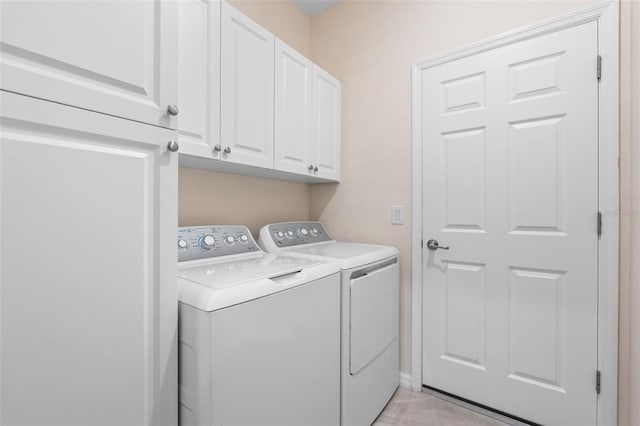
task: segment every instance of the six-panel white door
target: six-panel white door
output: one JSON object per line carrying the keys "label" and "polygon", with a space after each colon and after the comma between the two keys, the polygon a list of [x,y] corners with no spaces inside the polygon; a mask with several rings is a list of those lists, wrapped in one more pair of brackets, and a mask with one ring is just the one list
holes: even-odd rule
{"label": "six-panel white door", "polygon": [[313,65],[311,61],[280,40],[276,40],[275,59],[275,156],[274,169],[301,174],[313,174],[313,166],[311,160],[311,141],[312,71]]}
{"label": "six-panel white door", "polygon": [[0,324],[0,425],[177,425],[177,307],[175,234],[177,223],[177,154],[167,151],[167,142],[176,135],[174,131],[0,91],[0,233],[1,237]]}
{"label": "six-panel white door", "polygon": [[[598,85],[596,76],[597,22],[593,22],[511,44],[424,70],[422,74],[423,180],[424,273],[423,304],[423,384],[544,425],[593,425],[596,421],[597,312],[598,106]],[[450,249],[428,250],[425,243],[431,238]]]}
{"label": "six-panel white door", "polygon": [[340,175],[341,155],[340,151],[341,143],[341,85],[339,81],[321,68],[314,64],[313,71],[312,144],[312,163],[314,167],[314,176],[339,181]]}
{"label": "six-panel white door", "polygon": [[222,3],[221,109],[221,125],[222,159],[227,161],[261,167],[273,168],[274,84],[274,36],[266,30],[225,2]]}
{"label": "six-panel white door", "polygon": [[0,89],[141,122],[172,128],[176,126],[177,118],[167,113],[168,105],[176,104],[177,90],[177,35],[176,2],[159,0],[141,1],[62,1],[2,0],[0,4]]}
{"label": "six-panel white door", "polygon": [[180,116],[178,130],[181,154],[212,158],[220,158],[221,147],[220,142],[220,22],[221,4],[220,0],[180,0],[179,5],[179,23],[178,100],[180,107]]}

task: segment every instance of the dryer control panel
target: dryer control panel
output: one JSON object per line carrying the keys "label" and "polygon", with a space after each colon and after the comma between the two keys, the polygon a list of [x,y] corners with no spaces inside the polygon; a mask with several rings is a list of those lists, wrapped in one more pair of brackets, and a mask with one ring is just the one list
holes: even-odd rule
{"label": "dryer control panel", "polygon": [[320,222],[285,222],[268,225],[268,229],[269,237],[277,247],[289,247],[298,245],[328,241],[332,241],[331,237]]}
{"label": "dryer control panel", "polygon": [[254,252],[259,252],[260,250],[248,229],[244,226],[229,225],[217,226],[202,226],[182,227],[178,228],[178,236],[177,240],[178,258],[179,262]]}

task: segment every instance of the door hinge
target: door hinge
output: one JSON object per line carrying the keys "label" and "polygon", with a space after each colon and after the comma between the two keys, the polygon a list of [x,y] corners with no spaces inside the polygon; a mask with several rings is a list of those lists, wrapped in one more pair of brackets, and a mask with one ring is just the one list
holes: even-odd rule
{"label": "door hinge", "polygon": [[599,210],[599,212],[597,212],[597,235],[600,236],[602,235],[602,214]]}
{"label": "door hinge", "polygon": [[600,394],[601,390],[601,373],[598,369],[596,372],[596,393],[599,394]]}
{"label": "door hinge", "polygon": [[602,73],[602,57],[603,56],[599,55],[597,57],[597,79],[599,83],[601,81]]}
{"label": "door hinge", "polygon": [[424,248],[424,240],[421,240],[421,248]]}

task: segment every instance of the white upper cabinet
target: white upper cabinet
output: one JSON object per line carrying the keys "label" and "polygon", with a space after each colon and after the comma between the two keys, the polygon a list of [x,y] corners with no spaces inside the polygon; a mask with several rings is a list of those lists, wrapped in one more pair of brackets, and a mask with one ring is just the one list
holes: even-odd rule
{"label": "white upper cabinet", "polygon": [[273,153],[274,99],[274,36],[263,28],[223,1],[222,8],[221,83],[221,131],[222,159],[231,162],[273,169],[274,161]]}
{"label": "white upper cabinet", "polygon": [[177,2],[156,0],[142,1],[58,1],[2,0],[0,4],[0,89],[72,106],[160,126],[175,128],[177,118],[168,112],[169,105],[177,105]]}
{"label": "white upper cabinet", "polygon": [[275,170],[291,172],[325,180],[340,181],[340,130],[341,95],[340,82],[323,70],[316,66],[309,60],[278,39],[276,43],[275,84]]}
{"label": "white upper cabinet", "polygon": [[179,4],[179,22],[178,101],[180,108],[180,116],[178,130],[181,154],[212,158],[220,158],[220,24],[221,4],[219,0],[181,0]]}
{"label": "white upper cabinet", "polygon": [[311,126],[312,70],[313,66],[312,62],[280,40],[276,40],[275,67],[275,169],[283,171],[304,174],[312,174],[313,168],[311,161]]}
{"label": "white upper cabinet", "polygon": [[339,81],[322,69],[314,65],[313,70],[312,142],[312,154],[314,170],[314,176],[325,179],[339,181],[340,177],[341,122],[341,86]]}

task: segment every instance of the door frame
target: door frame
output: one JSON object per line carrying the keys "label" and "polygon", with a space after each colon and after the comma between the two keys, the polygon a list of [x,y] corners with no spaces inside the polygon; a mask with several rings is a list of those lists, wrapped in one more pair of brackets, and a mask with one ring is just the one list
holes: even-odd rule
{"label": "door frame", "polygon": [[[421,72],[426,69],[510,44],[593,21],[598,21],[598,51],[602,58],[602,78],[598,87],[599,151],[598,207],[602,215],[602,234],[599,239],[598,252],[598,343],[597,351],[598,369],[602,373],[601,392],[597,399],[597,425],[617,424],[618,412],[618,334],[619,172],[618,164],[619,152],[619,51],[619,0],[609,0],[568,14],[546,20],[414,63],[412,69],[412,209],[411,274],[412,310],[411,389],[421,392],[423,348],[422,333],[422,293],[423,237],[422,221],[423,217],[422,180],[422,135]],[[596,58],[594,58],[594,71],[596,66]]]}

